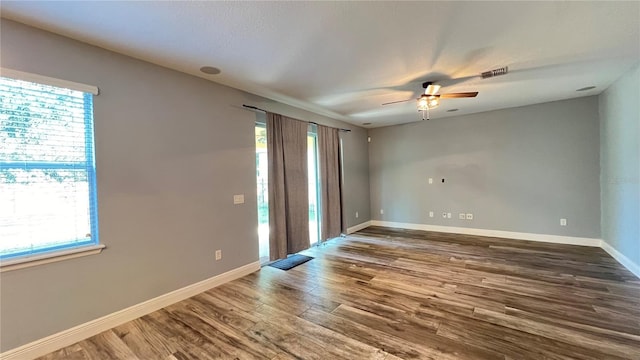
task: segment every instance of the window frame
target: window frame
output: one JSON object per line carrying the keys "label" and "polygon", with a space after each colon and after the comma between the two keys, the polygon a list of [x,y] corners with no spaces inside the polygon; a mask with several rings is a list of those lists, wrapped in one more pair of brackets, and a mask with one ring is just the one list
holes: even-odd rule
{"label": "window frame", "polygon": [[23,250],[3,255],[0,259],[0,272],[12,270],[29,266],[99,253],[106,247],[100,243],[98,227],[97,186],[95,156],[94,114],[93,109],[93,96],[98,95],[99,91],[97,87],[4,68],[0,68],[0,77],[82,92],[84,116],[84,146],[85,156],[84,161],[69,162],[41,161],[30,162],[10,161],[0,161],[3,168],[12,169],[39,170],[65,170],[81,168],[86,170],[90,211],[88,215],[91,238],[84,241],[75,241],[71,240],[67,243],[54,244],[35,251],[31,250]]}

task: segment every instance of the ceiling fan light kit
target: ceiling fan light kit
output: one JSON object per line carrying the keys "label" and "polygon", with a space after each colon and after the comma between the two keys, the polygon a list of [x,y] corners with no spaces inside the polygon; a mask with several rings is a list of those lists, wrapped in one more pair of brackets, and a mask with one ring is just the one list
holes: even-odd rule
{"label": "ceiling fan light kit", "polygon": [[429,109],[433,109],[439,106],[439,96],[435,95],[431,95],[423,94],[417,100],[417,106],[419,111],[423,111]]}
{"label": "ceiling fan light kit", "polygon": [[[435,108],[439,105],[439,95],[431,95],[423,94],[417,99],[418,103],[418,111],[422,111],[422,120],[429,120],[429,110]],[[426,118],[424,117],[426,112]]]}
{"label": "ceiling fan light kit", "polygon": [[422,84],[422,85],[426,92],[420,96],[417,100],[417,105],[418,111],[421,111],[423,120],[429,120],[429,110],[438,107],[440,103],[440,95],[436,95],[441,86],[439,85],[435,85],[430,82],[426,82]]}

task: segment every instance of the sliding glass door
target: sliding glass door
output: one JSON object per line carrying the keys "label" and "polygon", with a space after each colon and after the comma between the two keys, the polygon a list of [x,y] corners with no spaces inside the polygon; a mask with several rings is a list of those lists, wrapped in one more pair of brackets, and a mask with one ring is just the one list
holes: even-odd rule
{"label": "sliding glass door", "polygon": [[[268,178],[267,135],[265,123],[256,123],[255,130],[256,156],[257,197],[258,217],[258,226],[259,256],[261,263],[269,262],[269,241]],[[308,172],[308,192],[309,206],[308,210],[309,220],[310,247],[318,242],[319,236],[321,217],[320,211],[321,209],[319,198],[318,158],[316,126],[310,123],[307,138]]]}
{"label": "sliding glass door", "polygon": [[269,260],[269,221],[268,198],[268,168],[266,127],[264,123],[257,123],[255,129],[256,155],[257,196],[258,218],[259,259],[262,264]]}
{"label": "sliding glass door", "polygon": [[319,198],[320,192],[319,193],[318,162],[317,139],[316,125],[310,124],[307,138],[308,170],[308,187],[309,209],[309,231],[310,245],[315,245],[318,241],[319,237],[321,216],[320,211],[321,210]]}

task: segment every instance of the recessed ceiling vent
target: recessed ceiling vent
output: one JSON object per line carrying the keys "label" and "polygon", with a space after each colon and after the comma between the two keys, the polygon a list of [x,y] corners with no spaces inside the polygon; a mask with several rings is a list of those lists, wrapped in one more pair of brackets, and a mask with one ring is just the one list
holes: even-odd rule
{"label": "recessed ceiling vent", "polygon": [[481,74],[482,79],[485,79],[503,75],[506,75],[508,72],[508,67],[506,66],[504,67],[488,71]]}
{"label": "recessed ceiling vent", "polygon": [[208,66],[204,66],[200,68],[200,71],[206,74],[212,75],[216,75],[221,73],[221,71],[219,68]]}

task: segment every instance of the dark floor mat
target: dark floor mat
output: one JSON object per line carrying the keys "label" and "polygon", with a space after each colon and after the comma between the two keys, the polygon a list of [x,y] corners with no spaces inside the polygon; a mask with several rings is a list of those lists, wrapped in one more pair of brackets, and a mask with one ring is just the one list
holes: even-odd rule
{"label": "dark floor mat", "polygon": [[304,263],[313,259],[313,257],[298,254],[294,254],[284,259],[279,260],[272,263],[267,266],[269,266],[277,268],[283,270],[288,270]]}

